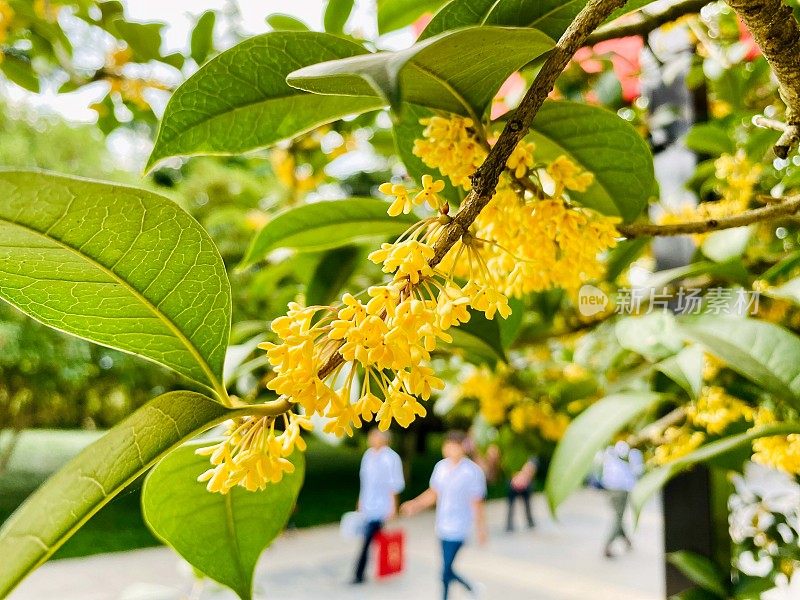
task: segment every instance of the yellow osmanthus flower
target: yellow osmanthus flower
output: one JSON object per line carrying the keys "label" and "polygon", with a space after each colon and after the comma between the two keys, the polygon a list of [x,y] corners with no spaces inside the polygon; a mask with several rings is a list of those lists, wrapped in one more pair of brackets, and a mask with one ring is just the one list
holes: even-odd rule
{"label": "yellow osmanthus flower", "polygon": [[[6,0],[0,0],[0,43],[4,43],[6,42],[14,20],[15,12]],[[0,56],[2,56],[1,52]]]}
{"label": "yellow osmanthus flower", "polygon": [[684,425],[679,427],[673,426],[669,427],[665,430],[654,451],[652,462],[658,465],[664,465],[690,453],[698,448],[706,440],[706,434],[700,431],[695,431]]}
{"label": "yellow osmanthus flower", "polygon": [[708,386],[703,388],[699,399],[687,407],[687,420],[696,427],[703,429],[712,435],[722,434],[728,426],[739,421],[754,421],[754,409],[743,401],[727,394],[723,388],[715,386]]}
{"label": "yellow osmanthus flower", "polygon": [[448,177],[453,185],[467,189],[471,187],[470,177],[484,160],[487,154],[485,149],[475,137],[474,123],[471,119],[456,116],[449,118],[435,116],[419,122],[425,126],[422,139],[415,140],[413,151],[428,167],[439,169],[443,176]]}
{"label": "yellow osmanthus flower", "polygon": [[745,207],[750,201],[763,169],[762,165],[753,163],[748,159],[744,151],[740,149],[734,155],[724,154],[715,161],[715,176],[723,182],[723,194],[726,200],[730,201],[732,205]]}
{"label": "yellow osmanthus flower", "polygon": [[469,373],[459,384],[459,395],[463,397],[476,398],[479,402],[479,411],[489,425],[498,425],[505,422],[508,408],[522,400],[524,396],[520,390],[504,383],[504,375],[502,371],[495,373],[486,366],[482,366]]}
{"label": "yellow osmanthus flower", "polygon": [[[793,475],[800,475],[800,433],[759,438],[753,441],[753,450],[752,461],[773,468],[779,469]],[[754,426],[759,427],[774,424],[779,421],[774,412],[766,407],[760,407],[756,412]]]}
{"label": "yellow osmanthus flower", "polygon": [[546,168],[547,172],[556,184],[556,190],[553,197],[560,197],[564,189],[581,192],[585,192],[594,180],[594,175],[582,169],[565,155],[560,155]]}
{"label": "yellow osmanthus flower", "polygon": [[292,413],[287,413],[282,416],[284,430],[279,432],[275,430],[276,418],[267,416],[250,416],[240,417],[230,421],[223,440],[216,444],[198,449],[197,454],[210,457],[210,461],[213,467],[199,476],[198,481],[207,482],[207,490],[227,494],[234,486],[242,486],[250,492],[265,488],[267,484],[280,481],[284,473],[294,472],[294,465],[288,458],[296,448],[301,451],[305,449],[305,443],[300,435],[301,429],[309,430],[313,427],[306,417]]}
{"label": "yellow osmanthus flower", "polygon": [[426,174],[421,177],[422,188],[412,196],[411,191],[403,185],[398,183],[384,183],[379,186],[379,191],[394,198],[387,212],[391,217],[410,213],[414,205],[428,204],[432,210],[439,210],[445,203],[438,195],[444,188],[444,180],[434,180],[432,176]]}
{"label": "yellow osmanthus flower", "polygon": [[520,178],[526,175],[533,167],[535,163],[534,156],[535,144],[531,142],[527,142],[523,140],[515,147],[505,165],[511,170],[515,177]]}
{"label": "yellow osmanthus flower", "polygon": [[513,430],[518,433],[522,433],[535,429],[539,430],[543,438],[552,441],[560,440],[570,423],[569,415],[555,411],[550,403],[543,401],[527,401],[514,406],[509,413],[509,422]]}

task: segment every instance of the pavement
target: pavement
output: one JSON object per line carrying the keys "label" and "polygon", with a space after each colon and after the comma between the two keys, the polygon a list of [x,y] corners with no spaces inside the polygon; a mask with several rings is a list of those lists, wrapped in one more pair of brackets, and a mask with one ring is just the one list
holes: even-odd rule
{"label": "pavement", "polygon": [[[582,489],[560,508],[557,522],[550,517],[542,496],[535,496],[536,529],[505,533],[505,502],[490,501],[487,512],[491,538],[486,546],[469,545],[462,550],[456,561],[456,570],[466,577],[481,584],[483,600],[662,600],[664,596],[663,553],[661,511],[656,501],[646,506],[633,537],[633,551],[608,561],[602,555],[604,538],[610,525],[611,511],[602,492]],[[400,575],[354,587],[348,584],[358,542],[342,539],[335,525],[286,532],[263,555],[256,572],[255,599],[298,600],[437,600],[441,595],[439,579],[440,555],[433,533],[433,514],[427,513],[393,523],[406,531],[406,570]],[[51,561],[35,572],[10,596],[10,600],[235,600],[235,595],[213,582],[195,580],[188,565],[167,548],[154,548],[82,558]],[[456,588],[450,598],[456,600],[472,597]],[[518,504],[518,521],[522,520],[521,508]]]}

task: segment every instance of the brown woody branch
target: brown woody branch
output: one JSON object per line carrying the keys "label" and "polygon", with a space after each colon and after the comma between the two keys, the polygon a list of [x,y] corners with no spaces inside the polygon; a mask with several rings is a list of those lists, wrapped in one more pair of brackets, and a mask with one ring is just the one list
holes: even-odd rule
{"label": "brown woody branch", "polygon": [[786,129],[774,147],[775,155],[785,159],[800,140],[800,28],[791,8],[781,0],[727,0],[750,31],[769,64],[778,81],[780,94],[786,106]]}
{"label": "brown woody branch", "polygon": [[800,195],[791,197],[780,203],[746,211],[740,214],[721,218],[659,225],[650,223],[637,223],[616,226],[618,231],[627,238],[632,238],[646,236],[672,236],[688,234],[696,234],[719,230],[739,227],[792,215],[800,212]]}
{"label": "brown woody branch", "polygon": [[651,32],[686,15],[698,13],[701,9],[714,0],[685,0],[675,4],[660,12],[652,14],[641,12],[636,20],[618,25],[610,24],[602,27],[590,35],[586,41],[587,46],[608,40],[632,36],[646,36]]}

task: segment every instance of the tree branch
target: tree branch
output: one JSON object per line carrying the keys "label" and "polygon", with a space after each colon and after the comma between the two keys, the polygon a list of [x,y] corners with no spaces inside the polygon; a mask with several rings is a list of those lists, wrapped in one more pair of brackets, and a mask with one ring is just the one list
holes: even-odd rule
{"label": "tree branch", "polygon": [[431,266],[437,265],[460,237],[464,234],[493,196],[500,176],[510,155],[518,143],[527,133],[534,117],[553,88],[556,80],[577,50],[584,45],[587,38],[614,10],[624,4],[626,0],[590,0],[567,29],[551,52],[513,116],[507,123],[485,161],[472,177],[472,188],[455,217],[434,245],[434,256],[430,262]]}
{"label": "tree branch", "polygon": [[759,222],[768,221],[781,217],[793,215],[800,212],[800,195],[791,197],[780,203],[746,211],[740,214],[721,218],[660,225],[651,223],[637,223],[616,226],[618,231],[627,238],[632,238],[646,236],[671,236],[702,233],[744,226]]}
{"label": "tree branch", "polygon": [[641,11],[637,20],[616,25],[610,24],[602,27],[589,36],[586,41],[586,45],[593,45],[603,41],[631,36],[646,36],[652,31],[685,15],[697,13],[713,0],[683,0],[658,13],[650,14]]}
{"label": "tree branch", "polygon": [[[584,45],[587,38],[615,9],[624,5],[627,0],[589,0],[567,29],[549,55],[515,112],[513,118],[509,120],[481,166],[471,178],[473,186],[456,215],[433,246],[435,256],[428,262],[432,268],[438,265],[456,242],[466,233],[481,211],[489,202],[493,196],[500,177],[512,152],[518,143],[527,133],[534,117],[553,88],[556,80],[577,50]],[[344,360],[336,351],[323,365],[318,372],[318,378],[323,379],[333,372]]]}
{"label": "tree branch", "polygon": [[769,64],[778,81],[780,94],[786,106],[786,122],[787,128],[774,147],[775,154],[781,158],[786,158],[791,150],[795,147],[800,139],[800,26],[794,17],[792,9],[781,0],[727,0],[729,5],[733,8],[750,31]]}

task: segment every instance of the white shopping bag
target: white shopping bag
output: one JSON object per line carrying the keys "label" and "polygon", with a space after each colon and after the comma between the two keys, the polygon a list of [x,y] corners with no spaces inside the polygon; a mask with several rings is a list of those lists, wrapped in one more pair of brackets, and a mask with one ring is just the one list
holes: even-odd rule
{"label": "white shopping bag", "polygon": [[340,534],[345,539],[352,539],[361,538],[365,535],[366,527],[366,518],[361,512],[351,511],[353,512],[348,512],[343,515],[340,522]]}

